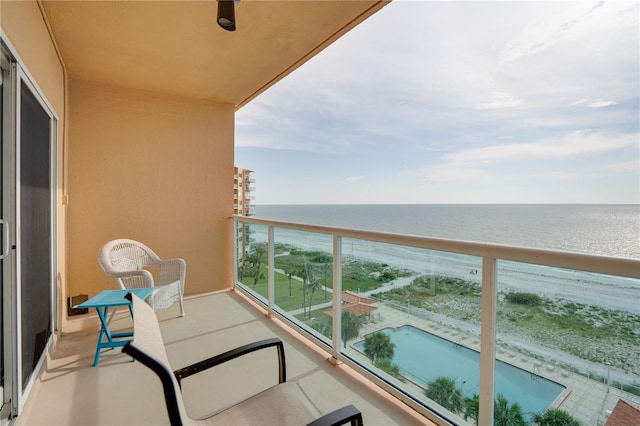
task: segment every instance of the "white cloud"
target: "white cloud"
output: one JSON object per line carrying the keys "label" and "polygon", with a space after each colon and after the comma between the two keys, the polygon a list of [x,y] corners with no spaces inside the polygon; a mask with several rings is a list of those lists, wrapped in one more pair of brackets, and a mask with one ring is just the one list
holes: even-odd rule
{"label": "white cloud", "polygon": [[[565,4],[558,6],[566,9],[539,20],[533,22],[529,25],[517,36],[510,40],[502,51],[500,57],[500,63],[504,64],[516,61],[524,57],[535,55],[551,49],[583,39],[588,35],[602,36],[603,31],[608,32],[611,27],[626,27],[635,25],[634,20],[637,20],[637,3],[633,2],[592,3],[582,2],[574,2],[568,9]],[[548,4],[549,8],[554,6]]]}
{"label": "white cloud", "polygon": [[574,155],[594,153],[614,150],[628,146],[640,146],[640,134],[627,134],[615,135],[595,132],[588,130],[574,131],[564,136],[546,138],[530,143],[518,143],[503,145],[494,145],[481,148],[465,150],[456,153],[444,155],[444,159],[450,162],[485,162],[508,159],[518,157],[535,158],[564,157]]}
{"label": "white cloud", "polygon": [[479,105],[476,109],[496,109],[509,108],[517,106],[521,104],[522,100],[514,98],[510,93],[500,92],[494,92],[492,95],[493,98],[490,102]]}
{"label": "white cloud", "polygon": [[420,173],[427,179],[448,181],[453,180],[466,180],[470,182],[481,179],[493,178],[498,173],[495,168],[496,163],[522,159],[537,161],[547,159],[569,157],[597,153],[603,153],[629,147],[640,148],[640,134],[608,134],[584,130],[572,132],[564,136],[544,138],[534,142],[493,145],[477,148],[463,150],[443,155],[439,163],[423,168]]}
{"label": "white cloud", "polygon": [[360,180],[364,178],[364,176],[351,176],[353,177],[348,177],[343,180],[346,182],[352,182]]}
{"label": "white cloud", "polygon": [[[600,166],[595,170],[599,171],[603,175],[617,175],[622,173],[627,174],[632,174],[638,176],[640,173],[640,158],[636,158],[635,160],[625,161],[607,164]],[[636,182],[640,184],[640,180]]]}
{"label": "white cloud", "polygon": [[618,104],[616,101],[612,100],[599,100],[589,104],[588,107],[595,108],[599,108],[611,106],[614,106]]}

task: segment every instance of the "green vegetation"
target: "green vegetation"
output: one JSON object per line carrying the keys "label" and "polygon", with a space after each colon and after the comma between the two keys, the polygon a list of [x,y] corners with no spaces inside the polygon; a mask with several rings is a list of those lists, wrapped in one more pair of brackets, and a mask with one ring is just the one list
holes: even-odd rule
{"label": "green vegetation", "polygon": [[245,259],[241,261],[238,267],[238,276],[241,281],[247,277],[252,278],[252,285],[254,289],[260,280],[264,280],[265,276],[262,270],[262,260],[264,256],[264,247],[259,247],[252,253],[247,255]]}
{"label": "green vegetation", "polygon": [[364,352],[374,363],[379,360],[384,359],[392,359],[394,355],[395,344],[391,342],[390,336],[380,331],[378,331],[366,336],[364,340]]}
{"label": "green vegetation", "polygon": [[[333,270],[332,255],[321,251],[304,251],[286,244],[276,244],[274,261],[275,271],[275,304],[286,311],[302,309],[306,312],[306,318],[311,319],[311,308],[314,304],[323,303],[331,300]],[[383,264],[345,258],[342,266],[343,290],[364,291],[378,288],[385,283],[401,277],[409,276],[411,272]],[[267,246],[264,242],[252,245],[253,250],[240,261],[238,267],[238,280],[266,299],[268,293],[267,286]]]}
{"label": "green vegetation", "polygon": [[538,413],[534,415],[533,419],[535,423],[539,426],[581,426],[581,423],[567,412],[561,409],[548,409],[542,413]]}
{"label": "green vegetation", "polygon": [[[341,338],[346,349],[346,347],[348,342],[358,336],[362,325],[358,317],[346,311],[342,311],[342,329]],[[310,322],[310,326],[321,334],[330,339],[332,338],[332,319],[330,316],[322,314]]]}
{"label": "green vegetation", "polygon": [[[553,300],[535,295],[527,297],[527,293],[515,293],[511,292],[499,297],[497,312],[497,328],[499,332],[515,335],[519,335],[537,342],[543,346],[555,348],[591,361],[601,363],[609,362],[613,366],[634,374],[640,374],[640,315],[627,312],[609,310],[596,306],[590,306],[561,299]],[[411,285],[372,295],[378,299],[394,301],[404,306],[409,299],[413,306],[479,325],[480,321],[481,288],[479,284],[461,279],[432,275],[423,275],[414,279]]]}
{"label": "green vegetation", "polygon": [[499,394],[494,403],[494,426],[525,426],[529,423],[525,422],[523,411],[518,403],[511,404],[503,394]]}
{"label": "green vegetation", "polygon": [[343,310],[342,315],[342,323],[341,338],[343,342],[344,348],[346,348],[348,341],[353,339],[358,336],[361,325],[360,319],[357,316]]}
{"label": "green vegetation", "polygon": [[402,374],[398,365],[392,362],[391,359],[386,358],[382,358],[377,360],[374,364],[374,366],[394,377],[403,383],[407,381]]}
{"label": "green vegetation", "polygon": [[479,409],[479,394],[474,394],[472,398],[465,398],[465,404],[464,419],[466,420],[470,417],[474,419],[476,426],[478,425]]}
{"label": "green vegetation", "polygon": [[505,301],[516,304],[532,306],[536,306],[541,305],[542,301],[541,297],[537,295],[532,293],[514,292],[511,292],[504,295]]}
{"label": "green vegetation", "polygon": [[382,370],[403,382],[407,381],[402,375],[399,366],[392,362],[395,350],[395,344],[391,342],[390,336],[380,331],[377,331],[366,336],[364,340],[364,353],[373,361],[374,366]]}
{"label": "green vegetation", "polygon": [[451,377],[440,376],[428,383],[425,393],[426,396],[448,410],[454,413],[458,413],[464,410],[465,406],[465,400],[460,389],[455,385],[455,379],[449,378]]}
{"label": "green vegetation", "polygon": [[[429,398],[438,403],[450,411],[457,414],[462,413],[466,421],[469,417],[473,419],[478,426],[479,408],[479,394],[474,394],[472,398],[463,398],[461,391],[455,385],[455,380],[448,377],[441,376],[430,382],[425,393]],[[528,422],[525,420],[523,411],[518,403],[510,403],[504,395],[499,394],[494,403],[494,426],[527,426]],[[547,425],[554,426],[554,423],[542,424],[542,422],[539,426]],[[577,426],[571,423],[567,423],[567,426]]]}

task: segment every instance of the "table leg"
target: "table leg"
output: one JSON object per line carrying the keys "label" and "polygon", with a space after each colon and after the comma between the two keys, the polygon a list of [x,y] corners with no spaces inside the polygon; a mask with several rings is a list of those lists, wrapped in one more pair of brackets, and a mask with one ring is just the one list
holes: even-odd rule
{"label": "table leg", "polygon": [[108,307],[104,307],[104,313],[100,307],[96,307],[97,312],[101,323],[101,326],[98,339],[97,344],[93,365],[94,367],[98,365],[101,347],[102,339],[106,333],[110,342],[111,340],[111,336],[108,328],[108,324],[106,320],[106,315],[108,311]]}
{"label": "table leg", "polygon": [[[112,333],[109,327],[108,314],[108,306],[96,307],[101,324],[93,366],[98,366],[101,349],[106,348],[112,349],[118,347],[124,346],[127,341],[114,341],[115,338],[132,337],[134,332],[126,332]],[[129,308],[131,315],[133,315],[131,304]],[[106,335],[106,341],[102,341]]]}

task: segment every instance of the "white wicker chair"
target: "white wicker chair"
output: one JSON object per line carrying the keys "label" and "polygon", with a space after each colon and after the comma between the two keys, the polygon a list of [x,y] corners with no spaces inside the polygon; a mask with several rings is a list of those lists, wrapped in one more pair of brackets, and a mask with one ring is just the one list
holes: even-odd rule
{"label": "white wicker chair", "polygon": [[[186,262],[182,259],[161,259],[147,246],[137,241],[126,239],[118,239],[106,243],[99,252],[99,262],[104,271],[110,276],[116,279],[122,289],[149,287],[156,288],[147,302],[155,309],[160,308],[169,308],[177,299],[180,303],[181,316],[184,316],[183,295],[186,270]],[[145,268],[152,269],[157,266],[157,281],[154,281],[154,277],[151,271]]]}

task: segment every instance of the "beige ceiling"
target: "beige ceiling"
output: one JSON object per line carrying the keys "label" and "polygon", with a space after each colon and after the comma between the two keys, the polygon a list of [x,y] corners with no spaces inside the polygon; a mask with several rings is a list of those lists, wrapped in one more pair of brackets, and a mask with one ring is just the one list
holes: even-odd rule
{"label": "beige ceiling", "polygon": [[237,30],[233,32],[224,31],[216,24],[217,4],[215,0],[188,1],[46,1],[42,2],[70,78],[102,82],[107,84],[233,104],[239,108],[386,4],[388,0],[380,1],[243,0],[236,7]]}

